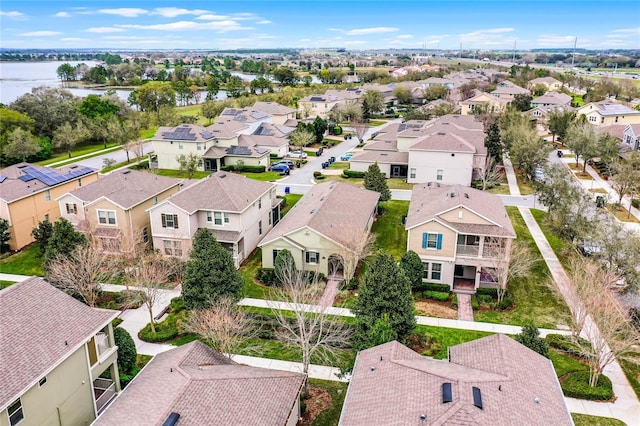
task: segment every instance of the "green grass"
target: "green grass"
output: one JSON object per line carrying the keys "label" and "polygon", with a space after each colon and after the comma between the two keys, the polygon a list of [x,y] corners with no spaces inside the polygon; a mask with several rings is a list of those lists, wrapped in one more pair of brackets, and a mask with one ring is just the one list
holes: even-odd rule
{"label": "green grass", "polygon": [[341,170],[348,169],[349,167],[349,162],[336,161],[329,165],[328,169]]}
{"label": "green grass", "polygon": [[634,361],[627,359],[618,359],[619,363],[622,369],[625,374],[638,398],[640,399],[640,358],[635,357]]}
{"label": "green grass", "polygon": [[262,266],[261,261],[262,258],[261,253],[261,249],[257,248],[248,259],[244,261],[240,268],[240,272],[244,280],[243,291],[243,296],[251,298],[264,299],[268,298],[270,291],[269,287],[259,284],[254,281],[254,278],[258,270]]}
{"label": "green grass", "polygon": [[139,160],[140,162],[145,161],[144,155],[141,159],[133,158],[135,156],[131,156],[130,161],[126,161],[114,164],[114,165],[101,169],[100,173],[107,173],[127,165],[133,165],[138,164]]}
{"label": "green grass", "polygon": [[443,359],[448,357],[448,347],[471,341],[494,334],[493,333],[469,330],[454,329],[442,327],[437,327],[418,325],[415,330],[416,333],[426,333],[432,336],[436,342],[442,345],[441,350],[432,356],[436,359]]}
{"label": "green grass", "polygon": [[402,222],[402,217],[408,214],[409,202],[405,201],[391,200],[379,204],[385,209],[383,214],[379,216],[373,226],[372,231],[376,236],[375,244],[377,249],[384,250],[394,255],[395,259],[399,260],[406,250],[407,238],[407,233]]}
{"label": "green grass", "polygon": [[492,187],[494,188],[486,190],[486,192],[499,195],[509,195],[510,191],[509,187],[507,183]]}
{"label": "green grass", "polygon": [[0,290],[8,287],[16,283],[12,281],[10,281],[0,280]]}
{"label": "green grass", "polygon": [[580,95],[573,95],[572,98],[572,104],[574,104],[578,106],[579,107],[584,106],[584,101],[582,96]]}
{"label": "green grass", "polygon": [[575,250],[570,242],[556,235],[551,229],[546,220],[547,212],[536,209],[531,209],[531,213],[542,231],[553,250],[563,265],[564,268],[568,270],[570,257],[575,254]]}
{"label": "green grass", "polygon": [[43,259],[40,254],[40,250],[38,246],[34,244],[12,255],[2,259],[0,259],[0,272],[8,274],[12,274],[32,276],[32,275],[43,276],[43,272],[42,267]]}
{"label": "green grass", "polygon": [[[99,153],[99,151],[104,150],[104,144],[100,143],[98,144],[77,146],[76,149],[72,150],[72,158],[70,158],[66,152],[58,154],[48,159],[34,163],[41,166],[45,166],[59,162],[65,162],[62,164],[68,164],[76,162],[78,157],[85,155],[89,158],[95,156],[110,152],[116,151],[120,149],[119,143],[107,143],[107,150]],[[88,155],[90,154],[96,154],[94,155]]]}
{"label": "green grass", "polygon": [[563,354],[551,349],[549,353],[557,377],[560,377],[566,374],[577,371],[589,371],[589,367],[583,363],[575,359],[570,356]]}
{"label": "green grass", "polygon": [[509,311],[476,311],[474,315],[476,321],[517,325],[525,325],[532,322],[539,328],[555,328],[560,324],[570,324],[570,318],[569,309],[555,288],[549,271],[521,215],[516,207],[506,207],[508,213],[517,234],[517,239],[527,245],[537,262],[527,276],[515,279],[508,285],[514,302],[515,308]]}
{"label": "green grass", "polygon": [[605,417],[586,415],[585,414],[571,413],[572,418],[574,422],[575,426],[626,426],[625,423],[617,419]]}
{"label": "green grass", "polygon": [[154,357],[150,355],[138,354],[137,354],[136,366],[140,369],[141,369]]}
{"label": "green grass", "polygon": [[[164,176],[178,178],[187,178],[187,173],[183,171],[179,170],[167,169],[154,169],[154,173],[156,173],[161,176]],[[196,171],[191,179],[201,179],[209,176],[212,172]]]}
{"label": "green grass", "polygon": [[144,139],[148,139],[153,137],[157,131],[157,127],[153,127],[149,129],[144,129],[140,131],[140,138]]}
{"label": "green grass", "polygon": [[316,419],[312,422],[312,426],[334,426],[338,425],[339,420],[347,391],[348,383],[322,380],[316,379],[309,379],[309,385],[313,387],[321,388],[329,392],[331,399],[331,405],[320,412]]}
{"label": "green grass", "polygon": [[255,180],[264,181],[275,181],[286,176],[278,172],[274,172],[266,171],[262,173],[244,172],[234,172]]}
{"label": "green grass", "polygon": [[381,126],[387,123],[387,121],[374,120],[370,120],[368,123],[370,127],[376,127]]}
{"label": "green grass", "polygon": [[[364,186],[364,178],[345,178],[340,175],[326,175],[325,180],[339,181],[357,186],[363,188]],[[389,189],[406,189],[411,190],[414,184],[407,183],[405,178],[388,178],[386,181]]]}
{"label": "green grass", "polygon": [[521,193],[521,195],[531,195],[535,193],[535,189],[529,181],[526,181],[524,174],[516,170],[516,175],[517,183]]}
{"label": "green grass", "polygon": [[297,202],[302,198],[303,194],[288,194],[284,196],[286,201],[286,206],[282,208],[281,206],[281,217],[284,217]]}

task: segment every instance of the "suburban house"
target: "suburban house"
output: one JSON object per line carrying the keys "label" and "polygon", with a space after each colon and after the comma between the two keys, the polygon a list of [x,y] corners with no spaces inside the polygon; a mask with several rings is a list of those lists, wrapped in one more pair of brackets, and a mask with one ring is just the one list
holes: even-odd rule
{"label": "suburban house", "polygon": [[154,247],[168,256],[186,257],[192,246],[192,241],[199,228],[207,228],[212,230],[218,242],[232,253],[237,268],[256,247],[258,243],[280,219],[280,199],[276,198],[276,190],[273,184],[250,179],[241,175],[228,172],[216,172],[153,206],[148,209],[151,225],[151,233]]}
{"label": "suburban house", "polygon": [[[112,322],[121,312],[90,307],[37,277],[31,277],[22,282],[16,283],[0,291],[0,355],[0,426],[27,425],[85,425],[93,421],[120,390],[117,362],[117,347],[114,342]],[[101,377],[108,371],[113,379]]]}
{"label": "suburban house", "polygon": [[540,85],[544,85],[547,91],[559,91],[562,87],[563,83],[560,81],[552,77],[542,77],[540,78],[536,78],[528,82],[528,87],[530,90],[534,90],[535,86]]}
{"label": "suburban house", "polygon": [[640,150],[640,124],[630,124],[625,127],[623,132],[622,141],[627,145],[633,150]]}
{"label": "suburban house", "polygon": [[289,120],[296,120],[296,110],[277,103],[271,102],[255,102],[252,108],[257,110],[263,112],[272,117],[273,123],[279,125],[284,125]]}
{"label": "suburban house", "polygon": [[329,113],[347,105],[357,104],[365,92],[360,88],[351,88],[343,90],[336,90],[332,89],[328,90],[323,94],[316,94],[304,97],[298,101],[298,111],[303,119],[304,118],[319,116],[324,119],[328,118]]}
{"label": "suburban house", "polygon": [[490,92],[496,98],[510,102],[514,99],[516,95],[529,95],[530,91],[515,84],[507,80],[505,80],[499,83],[498,82],[496,89]]}
{"label": "suburban house", "polygon": [[137,239],[145,243],[149,242],[151,237],[149,216],[146,210],[181,190],[184,180],[160,176],[150,173],[126,169],[113,172],[89,184],[76,189],[57,198],[61,217],[65,217],[81,231],[90,233],[105,251],[119,251],[121,241],[135,243]]}
{"label": "suburban house", "polygon": [[603,100],[605,101],[591,102],[577,109],[577,117],[584,115],[589,123],[599,126],[608,126],[616,124],[622,125],[633,124],[640,124],[640,111],[632,109],[624,105],[612,100]]}
{"label": "suburban house", "polygon": [[408,183],[422,183],[432,181],[453,184],[470,185],[472,179],[484,169],[487,152],[484,142],[483,124],[471,116],[447,115],[431,121],[413,120],[388,126],[371,142],[367,143],[362,152],[353,156],[350,160],[350,170],[365,171],[376,161],[386,177],[406,178]]}
{"label": "suburban house", "polygon": [[55,169],[24,163],[19,163],[0,170],[0,218],[6,219],[9,223],[10,238],[8,242],[10,250],[18,250],[35,241],[30,233],[41,221],[48,220],[54,223],[61,215],[55,198],[98,179],[98,171],[90,168],[74,165],[70,165]]}
{"label": "suburban house", "polygon": [[417,425],[474,425],[509,426],[518,425],[541,426],[574,426],[551,361],[502,333],[449,347],[449,359],[439,360],[423,356],[395,341],[358,352],[339,422],[339,426],[365,426],[373,424],[392,426]]}
{"label": "suburban house", "polygon": [[327,275],[342,274],[345,258],[359,252],[366,243],[376,214],[378,201],[380,194],[348,184],[337,182],[325,182],[312,187],[275,227],[265,237],[259,245],[262,249],[262,267],[273,268],[275,259],[280,250],[287,249],[292,254],[298,269],[318,272]]}
{"label": "suburban house", "polygon": [[532,107],[560,107],[567,108],[571,107],[572,97],[568,95],[563,93],[556,92],[550,91],[539,97],[534,98],[531,102]]}
{"label": "suburban house", "polygon": [[479,287],[496,287],[498,275],[504,264],[508,264],[512,240],[516,238],[516,234],[502,202],[498,196],[459,185],[442,185],[436,182],[431,182],[414,186],[405,226],[407,233],[407,249],[416,252],[424,262],[424,281],[448,284],[452,290],[473,291]]}
{"label": "suburban house", "polygon": [[257,425],[296,426],[300,416],[300,395],[305,379],[305,374],[247,366],[237,363],[199,341],[195,341],[156,355],[96,421],[94,426],[139,425],[173,425],[188,426],[211,425]]}
{"label": "suburban house", "polygon": [[469,115],[481,109],[487,112],[496,112],[494,113],[502,112],[511,101],[513,99],[507,99],[507,97],[498,98],[492,94],[482,92],[460,103],[461,107],[461,115]]}

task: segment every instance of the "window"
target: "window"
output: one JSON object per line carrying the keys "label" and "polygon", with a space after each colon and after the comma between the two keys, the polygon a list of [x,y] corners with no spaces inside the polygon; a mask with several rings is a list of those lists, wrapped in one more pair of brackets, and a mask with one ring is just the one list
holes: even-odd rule
{"label": "window", "polygon": [[442,181],[443,179],[443,170],[437,170],[437,175],[436,180],[438,181]]}
{"label": "window", "polygon": [[315,264],[319,263],[319,253],[317,252],[307,252],[305,253],[306,257],[306,263],[311,264]]}
{"label": "window", "polygon": [[271,225],[272,223],[272,214],[271,212],[268,216],[268,224]]}
{"label": "window", "polygon": [[115,211],[99,210],[97,212],[100,225],[101,224],[116,225],[116,218]]}
{"label": "window", "polygon": [[9,422],[11,426],[13,426],[17,424],[24,419],[23,409],[22,408],[20,399],[18,399],[9,406],[7,410],[9,418]]}
{"label": "window", "polygon": [[78,180],[78,187],[81,187],[82,185],[82,180],[80,177]]}
{"label": "window", "polygon": [[423,274],[422,278],[426,280],[427,279],[429,278],[429,263],[427,262],[423,262],[424,269],[423,270]]}
{"label": "window", "polygon": [[180,142],[178,143],[178,147],[181,151],[184,147],[184,146],[182,142]]}
{"label": "window", "polygon": [[442,234],[423,233],[422,248],[429,249],[435,249],[440,250],[442,247]]}
{"label": "window", "polygon": [[45,214],[44,216],[44,220],[47,221],[49,221],[49,214]]}
{"label": "window", "polygon": [[260,210],[262,205],[262,201],[260,198],[258,201],[258,207]]}
{"label": "window", "polygon": [[213,220],[215,225],[219,225],[228,224],[229,222],[229,217],[228,213],[218,212],[214,212]]}
{"label": "window", "polygon": [[206,212],[207,216],[207,222],[213,222],[213,213],[212,211],[208,211]]}
{"label": "window", "polygon": [[410,178],[414,179],[416,176],[416,170],[415,168],[411,168],[410,171]]}
{"label": "window", "polygon": [[156,196],[155,195],[153,199],[153,203],[154,205],[158,204],[158,197]]}
{"label": "window", "polygon": [[441,280],[441,274],[442,264],[438,263],[432,263],[431,266],[431,279],[434,280]]}
{"label": "window", "polygon": [[45,201],[49,202],[50,200],[51,202],[51,197],[50,190],[46,190],[44,193]]}
{"label": "window", "polygon": [[42,387],[47,381],[47,380],[46,376],[41,379],[40,380],[38,384],[39,384],[39,387]]}
{"label": "window", "polygon": [[66,203],[66,210],[67,214],[77,214],[77,205],[74,203]]}
{"label": "window", "polygon": [[165,228],[171,228],[178,229],[178,219],[177,215],[173,214],[166,214],[162,213],[161,216],[162,227]]}
{"label": "window", "polygon": [[181,241],[173,240],[163,240],[164,251],[165,255],[172,256],[182,256],[183,251],[182,250],[182,246]]}
{"label": "window", "polygon": [[275,266],[275,261],[278,254],[281,250],[275,249],[272,251],[273,257],[273,263]]}
{"label": "window", "polygon": [[197,142],[196,144],[196,148],[199,152],[200,151],[203,149],[203,143],[199,142]]}
{"label": "window", "polygon": [[144,227],[142,231],[143,242],[147,243],[148,242],[149,242],[148,228],[146,227]]}
{"label": "window", "polygon": [[262,233],[262,221],[259,221],[258,223],[259,231],[259,235],[263,234]]}

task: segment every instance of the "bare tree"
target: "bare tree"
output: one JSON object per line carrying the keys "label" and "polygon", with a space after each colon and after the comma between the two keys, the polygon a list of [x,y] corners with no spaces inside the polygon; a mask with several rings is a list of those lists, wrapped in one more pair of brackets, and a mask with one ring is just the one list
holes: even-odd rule
{"label": "bare tree", "polygon": [[365,121],[361,119],[358,119],[351,122],[351,127],[353,127],[356,133],[359,143],[363,143],[364,142],[364,138],[368,129],[368,125]]}
{"label": "bare tree", "polygon": [[[344,323],[332,318],[327,311],[330,306],[318,305],[324,289],[319,284],[316,276],[309,281],[305,273],[296,269],[294,262],[289,262],[281,274],[284,279],[283,286],[273,290],[272,301],[266,301],[272,310],[278,325],[277,334],[279,339],[284,342],[298,347],[302,355],[303,373],[307,374],[312,357],[316,357],[322,363],[330,363],[337,355],[337,349],[347,347],[350,341],[350,332]],[[274,302],[279,299],[285,302]],[[307,386],[305,382],[305,392]]]}
{"label": "bare tree", "polygon": [[500,181],[504,174],[504,168],[497,165],[495,158],[489,155],[486,156],[484,167],[480,174],[482,183],[482,190],[486,190],[488,186],[493,186]]}
{"label": "bare tree", "polygon": [[181,154],[176,156],[176,160],[179,164],[179,170],[183,171],[187,174],[187,178],[190,179],[194,176],[195,172],[197,171],[202,160],[201,156],[195,153],[191,153],[187,154]]}
{"label": "bare tree", "polygon": [[132,149],[134,156],[135,156],[138,163],[140,162],[140,160],[144,153],[144,145],[145,141],[141,139],[138,139],[133,142]]}
{"label": "bare tree", "polygon": [[506,294],[509,283],[516,278],[526,276],[536,263],[536,259],[532,256],[529,248],[524,244],[518,241],[512,242],[504,238],[495,238],[493,237],[485,241],[484,248],[485,257],[491,257],[491,268],[487,271],[492,277],[497,284],[498,296],[498,301],[501,302]]}
{"label": "bare tree", "polygon": [[361,261],[371,254],[374,246],[375,238],[375,234],[368,233],[368,235],[359,242],[359,244],[355,250],[346,250],[340,253],[343,263],[343,269],[344,281],[348,283],[354,276],[358,266]]}
{"label": "bare tree", "polygon": [[68,256],[58,256],[50,263],[47,269],[47,279],[56,287],[60,289],[80,296],[85,303],[91,307],[95,306],[98,297],[101,291],[101,283],[108,282],[112,275],[110,271],[108,256],[103,252],[94,248],[89,245],[81,244]]}
{"label": "bare tree", "polygon": [[239,348],[249,339],[256,336],[257,332],[254,321],[230,298],[222,298],[212,303],[211,307],[205,309],[195,310],[191,312],[184,326],[187,331],[198,334],[204,338],[210,346],[230,358],[233,354],[237,353]]}

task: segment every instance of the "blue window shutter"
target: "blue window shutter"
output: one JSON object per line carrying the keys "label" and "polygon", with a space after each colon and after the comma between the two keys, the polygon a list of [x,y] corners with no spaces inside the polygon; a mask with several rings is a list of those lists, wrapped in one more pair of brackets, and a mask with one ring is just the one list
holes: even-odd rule
{"label": "blue window shutter", "polygon": [[436,247],[439,251],[442,247],[442,234],[437,234],[437,245]]}
{"label": "blue window shutter", "polygon": [[422,244],[422,248],[427,248],[427,245],[428,233],[423,233]]}

